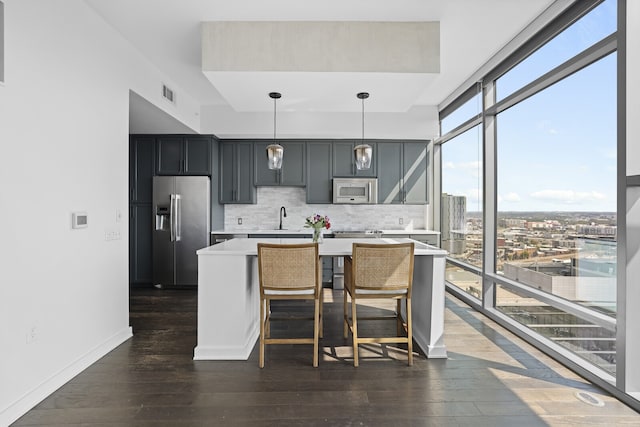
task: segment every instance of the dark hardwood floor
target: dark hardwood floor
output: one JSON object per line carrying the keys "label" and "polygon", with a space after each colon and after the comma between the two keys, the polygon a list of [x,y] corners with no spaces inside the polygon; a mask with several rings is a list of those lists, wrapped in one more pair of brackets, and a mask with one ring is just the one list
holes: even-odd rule
{"label": "dark hardwood floor", "polygon": [[[56,426],[84,425],[103,426],[453,426],[640,425],[640,415],[514,336],[451,296],[447,296],[445,336],[450,358],[444,360],[429,360],[416,352],[413,368],[406,365],[406,347],[371,345],[361,349],[360,368],[353,368],[351,342],[342,338],[342,294],[325,289],[325,335],[319,368],[312,368],[311,345],[283,345],[267,347],[265,369],[258,369],[257,345],[248,361],[192,361],[193,349],[196,344],[196,322],[197,292],[193,290],[137,289],[131,291],[131,323],[135,335],[50,396],[16,422],[15,426],[37,425]],[[311,330],[311,321],[282,321],[273,326],[273,335]],[[604,407],[591,406],[577,399],[577,391],[586,391],[604,401]],[[394,332],[394,322],[373,321],[366,327],[377,332]],[[276,305],[272,311],[286,313],[311,308],[299,303],[295,305]],[[391,304],[362,308],[372,312],[390,309]]]}

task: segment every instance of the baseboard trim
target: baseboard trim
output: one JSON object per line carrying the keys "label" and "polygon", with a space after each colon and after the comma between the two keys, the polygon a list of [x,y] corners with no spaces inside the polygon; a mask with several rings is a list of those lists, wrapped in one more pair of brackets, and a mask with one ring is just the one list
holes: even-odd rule
{"label": "baseboard trim", "polygon": [[51,394],[105,355],[133,336],[132,327],[126,327],[86,353],[61,370],[44,381],[34,389],[26,393],[16,401],[4,409],[0,411],[0,425],[9,425],[17,420],[27,412]]}
{"label": "baseboard trim", "polygon": [[195,347],[193,360],[248,360],[248,359],[256,344],[256,342],[259,337],[259,330],[254,327],[244,344],[240,346],[204,346],[200,345]]}

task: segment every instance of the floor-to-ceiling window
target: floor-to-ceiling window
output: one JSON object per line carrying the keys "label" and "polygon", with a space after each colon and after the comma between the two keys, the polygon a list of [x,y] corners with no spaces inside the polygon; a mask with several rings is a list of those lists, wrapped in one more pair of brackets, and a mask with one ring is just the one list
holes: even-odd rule
{"label": "floor-to-ceiling window", "polygon": [[[497,115],[497,181],[498,203],[497,252],[496,271],[504,277],[616,318],[616,59],[613,53]],[[600,324],[530,295],[524,295],[516,289],[501,285],[497,293],[496,307],[515,319],[610,372],[615,372],[615,330],[613,321]]]}
{"label": "floor-to-ceiling window", "polygon": [[[441,110],[440,167],[440,225],[443,247],[450,252],[447,268],[447,286],[519,326],[534,338],[570,354],[569,358],[592,372],[614,374],[616,369],[615,351],[617,214],[616,209],[616,137],[617,13],[615,0],[589,1],[576,3],[502,64],[486,74],[481,87],[470,88],[458,99]],[[483,183],[483,169],[491,170],[488,182]]]}
{"label": "floor-to-ceiling window", "polygon": [[[483,253],[482,198],[482,131],[480,123],[453,137],[442,147],[442,189],[440,202],[441,234],[441,247],[449,252],[446,271],[446,280],[474,297],[479,298],[482,286],[481,273]],[[478,102],[475,96],[471,101]],[[466,119],[473,117],[458,116]]]}

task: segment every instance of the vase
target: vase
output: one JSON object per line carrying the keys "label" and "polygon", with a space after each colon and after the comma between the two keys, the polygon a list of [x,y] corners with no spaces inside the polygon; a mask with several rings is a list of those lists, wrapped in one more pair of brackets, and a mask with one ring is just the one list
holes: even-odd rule
{"label": "vase", "polygon": [[323,233],[321,228],[314,228],[313,235],[313,242],[322,243],[323,241]]}

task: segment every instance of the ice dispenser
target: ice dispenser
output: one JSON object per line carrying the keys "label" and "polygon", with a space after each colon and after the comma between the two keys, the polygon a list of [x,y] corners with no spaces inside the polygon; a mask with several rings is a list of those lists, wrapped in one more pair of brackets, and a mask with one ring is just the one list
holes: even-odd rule
{"label": "ice dispenser", "polygon": [[156,214],[155,229],[159,231],[169,231],[170,217],[170,210],[168,206],[156,206]]}

